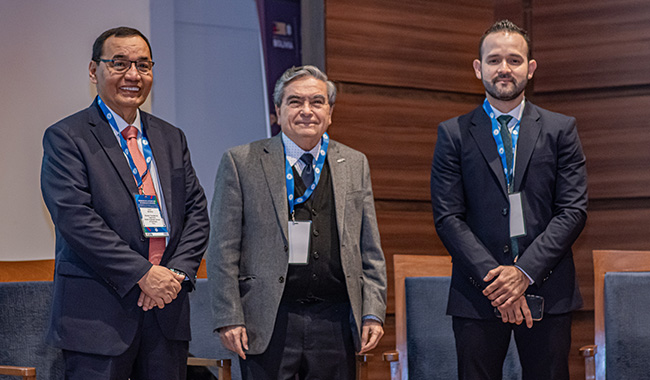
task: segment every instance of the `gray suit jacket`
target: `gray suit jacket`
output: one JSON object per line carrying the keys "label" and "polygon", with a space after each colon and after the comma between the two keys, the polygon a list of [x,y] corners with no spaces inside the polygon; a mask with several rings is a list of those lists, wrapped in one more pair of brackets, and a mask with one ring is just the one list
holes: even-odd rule
{"label": "gray suit jacket", "polygon": [[[248,333],[250,354],[259,354],[265,351],[271,337],[279,304],[283,293],[288,269],[288,206],[285,178],[285,158],[281,135],[272,138],[233,148],[224,154],[217,173],[214,196],[211,206],[211,234],[207,257],[208,276],[213,300],[214,329],[231,325],[245,325]],[[327,155],[332,178],[342,265],[358,337],[362,316],[372,314],[384,320],[386,305],[386,269],[377,226],[368,162],[364,154],[331,140]],[[359,350],[359,339],[354,340]]]}

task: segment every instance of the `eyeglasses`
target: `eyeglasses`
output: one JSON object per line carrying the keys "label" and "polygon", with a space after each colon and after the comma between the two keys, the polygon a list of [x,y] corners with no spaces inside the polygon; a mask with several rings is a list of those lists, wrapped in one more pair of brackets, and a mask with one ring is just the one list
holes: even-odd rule
{"label": "eyeglasses", "polygon": [[130,69],[132,64],[134,64],[138,72],[142,74],[149,74],[154,66],[154,61],[132,61],[124,59],[98,59],[98,62],[102,62],[106,63],[108,67],[118,73],[125,73]]}

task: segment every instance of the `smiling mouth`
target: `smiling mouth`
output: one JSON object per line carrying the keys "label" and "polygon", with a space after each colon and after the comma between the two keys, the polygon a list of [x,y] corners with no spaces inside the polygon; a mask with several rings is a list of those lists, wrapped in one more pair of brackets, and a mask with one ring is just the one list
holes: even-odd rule
{"label": "smiling mouth", "polygon": [[124,87],[120,87],[120,89],[125,91],[132,92],[136,92],[140,91],[140,88],[138,87],[126,86],[122,86]]}

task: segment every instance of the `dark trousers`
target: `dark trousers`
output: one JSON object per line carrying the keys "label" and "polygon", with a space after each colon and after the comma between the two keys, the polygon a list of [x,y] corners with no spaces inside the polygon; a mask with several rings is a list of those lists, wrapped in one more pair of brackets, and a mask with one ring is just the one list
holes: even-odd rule
{"label": "dark trousers", "polygon": [[453,328],[456,341],[459,379],[464,380],[502,380],[502,367],[508,349],[512,330],[514,334],[523,371],[523,380],[569,380],[568,360],[571,342],[571,313],[559,315],[544,315],[542,321],[534,322],[533,328],[529,329],[523,324],[518,326],[514,324],[504,323],[499,319],[489,320],[481,320],[453,317]]}
{"label": "dark trousers", "polygon": [[323,302],[314,304],[284,303],[280,305],[270,344],[264,353],[257,355],[248,355],[246,360],[240,360],[243,380],[294,380],[297,375],[300,380],[355,380],[355,353],[350,322],[351,310],[348,302],[340,303]]}
{"label": "dark trousers", "polygon": [[64,350],[65,368],[65,380],[163,380],[186,380],[186,365],[188,353],[188,341],[168,341],[163,335],[154,313],[150,311],[144,313],[140,328],[131,346],[122,354],[118,356],[105,356]]}

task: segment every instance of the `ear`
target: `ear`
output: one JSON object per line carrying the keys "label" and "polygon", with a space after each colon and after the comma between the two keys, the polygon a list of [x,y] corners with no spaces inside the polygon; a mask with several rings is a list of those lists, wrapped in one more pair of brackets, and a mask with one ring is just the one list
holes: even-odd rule
{"label": "ear", "polygon": [[280,107],[276,105],[274,105],[275,109],[275,111],[277,119],[277,123],[279,124],[281,116],[280,111]]}
{"label": "ear", "polygon": [[332,121],[332,117],[334,106],[333,104],[331,107],[330,105],[330,108],[328,118],[329,119],[328,122],[328,126],[331,125]]}
{"label": "ear", "polygon": [[481,68],[481,62],[479,59],[475,59],[473,62],[473,67],[475,74],[476,77],[480,80],[482,79]]}
{"label": "ear", "polygon": [[537,67],[537,63],[536,60],[533,59],[529,61],[528,66],[528,80],[532,79]]}
{"label": "ear", "polygon": [[97,67],[97,62],[91,60],[90,64],[89,65],[89,75],[91,83],[96,84],[98,83],[96,75]]}

